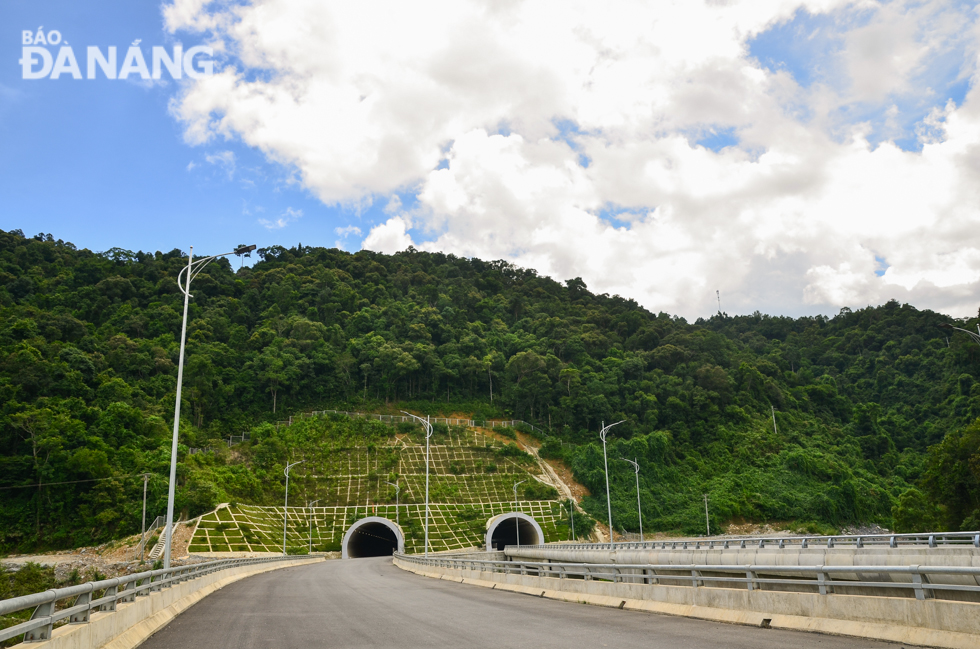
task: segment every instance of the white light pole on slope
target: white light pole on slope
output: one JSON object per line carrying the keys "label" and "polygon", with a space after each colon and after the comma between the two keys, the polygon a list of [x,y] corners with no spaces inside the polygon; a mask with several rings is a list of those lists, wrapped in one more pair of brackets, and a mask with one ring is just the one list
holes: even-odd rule
{"label": "white light pole on slope", "polygon": [[426,477],[425,500],[425,538],[424,555],[427,557],[429,546],[429,468],[430,446],[430,439],[433,433],[433,429],[431,424],[428,420],[428,415],[425,419],[404,411],[400,411],[405,414],[419,421],[426,432]]}
{"label": "white light pole on slope", "polygon": [[[170,568],[176,474],[182,379],[188,311],[191,281],[212,261],[217,258],[233,254],[240,255],[246,254],[255,249],[255,245],[241,246],[234,251],[203,258],[193,262],[193,246],[189,247],[188,264],[178,275],[177,284],[184,297],[183,315],[178,366],[178,380],[176,390],[175,409],[171,457],[167,515],[165,531],[164,562],[164,568]],[[186,273],[186,279],[183,284],[181,279]]]}
{"label": "white light pole on slope", "polygon": [[283,556],[286,556],[286,545],[287,519],[288,496],[289,476],[289,470],[294,466],[305,462],[305,460],[301,460],[287,465],[284,471],[286,478],[285,492],[284,511],[283,542]]}
{"label": "white light pole on slope", "polygon": [[[514,483],[513,488],[514,492],[515,504],[515,511],[519,511],[518,501],[517,494],[517,486],[528,481],[523,479],[522,481]],[[519,527],[520,518],[515,516],[515,528],[516,532],[517,546],[520,546]]]}
{"label": "white light pole on slope", "polygon": [[400,525],[399,516],[399,497],[400,487],[398,483],[392,483],[386,481],[386,484],[396,487],[396,525]]}
{"label": "white light pole on slope", "polygon": [[624,458],[620,458],[634,467],[636,478],[636,484],[638,508],[639,526],[641,541],[642,544],[644,541],[642,526],[642,516],[640,498],[640,492],[638,478],[640,469],[638,463],[635,459],[631,460]]}
{"label": "white light pole on slope", "polygon": [[607,431],[616,425],[624,423],[625,419],[607,426],[602,422],[603,426],[600,432],[600,437],[603,444],[604,462],[607,497],[607,504],[608,522],[610,538],[610,550],[614,547],[612,522],[611,517],[611,504],[609,483],[608,466],[606,448],[606,443]]}
{"label": "white light pole on slope", "polygon": [[[309,527],[309,553],[312,554],[312,516],[308,515]],[[316,500],[308,503],[307,508],[310,509],[320,500]]]}

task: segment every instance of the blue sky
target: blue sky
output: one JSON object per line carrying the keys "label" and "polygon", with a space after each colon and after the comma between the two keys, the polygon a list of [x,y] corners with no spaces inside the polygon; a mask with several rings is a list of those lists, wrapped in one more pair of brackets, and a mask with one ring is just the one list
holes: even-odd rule
{"label": "blue sky", "polygon": [[[766,15],[750,2],[574,5],[556,18],[557,0],[525,0],[506,15],[488,15],[482,2],[460,0],[445,6],[380,1],[371,11],[356,4],[315,0],[255,0],[204,4],[183,0],[171,17],[184,48],[220,39],[237,56],[219,62],[238,74],[197,81],[22,79],[22,30],[58,30],[84,63],[86,46],[117,46],[120,59],[137,38],[143,49],[176,44],[157,2],[6,1],[0,11],[0,229],[49,234],[91,249],[225,251],[238,244],[335,246],[393,252],[409,245],[487,259],[504,259],[562,280],[581,276],[593,290],[630,296],[649,308],[694,317],[713,313],[718,289],[729,312],[829,313],[895,298],[956,313],[975,313],[980,284],[980,243],[962,235],[979,216],[969,198],[980,192],[980,177],[957,153],[975,147],[970,101],[978,42],[974,5],[956,0],[894,0],[870,6],[841,1],[827,14]],[[228,128],[204,127],[204,144],[186,143],[185,129],[223,117]],[[956,115],[958,128],[948,132],[945,115]],[[229,29],[239,19],[251,29]],[[922,143],[935,144],[926,160]]]}
{"label": "blue sky", "polygon": [[[240,243],[293,246],[299,243],[332,246],[339,238],[334,228],[352,225],[366,231],[371,223],[379,220],[384,201],[359,213],[351,208],[327,207],[295,180],[296,171],[267,161],[262,153],[234,140],[218,140],[203,146],[190,146],[182,140],[182,128],[167,111],[176,83],[147,88],[128,80],[21,79],[21,30],[57,29],[74,49],[84,72],[84,47],[117,45],[121,64],[124,49],[138,37],[144,46],[172,46],[172,39],[163,29],[159,6],[151,2],[46,2],[8,1],[0,5],[0,24],[5,25],[0,43],[0,189],[0,229],[22,229],[28,236],[43,232],[97,251],[113,247],[165,251],[194,245],[196,250],[218,252]],[[303,213],[284,228],[268,230],[258,220],[274,221],[290,211]],[[220,161],[229,150],[234,156],[234,168]],[[356,251],[361,239],[355,235],[345,240]],[[201,41],[184,38],[185,49]]]}

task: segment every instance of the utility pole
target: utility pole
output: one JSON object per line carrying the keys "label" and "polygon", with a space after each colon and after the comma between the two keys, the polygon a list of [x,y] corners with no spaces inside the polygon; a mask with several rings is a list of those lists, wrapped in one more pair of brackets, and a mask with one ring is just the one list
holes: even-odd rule
{"label": "utility pole", "polygon": [[776,421],[774,411],[774,406],[771,406],[772,417],[774,429],[774,434],[778,435],[778,430],[776,425]]}
{"label": "utility pole", "polygon": [[720,291],[716,289],[716,295],[718,303],[718,313],[721,314],[720,295]]}
{"label": "utility pole", "polygon": [[[528,481],[524,480],[519,482],[514,483],[513,487],[515,502],[515,511],[519,511],[518,501],[517,496],[517,486],[523,483]],[[515,517],[515,524],[517,544],[520,547],[519,526],[520,521],[519,517]]]}
{"label": "utility pole", "polygon": [[305,460],[295,462],[287,465],[284,471],[286,478],[285,492],[284,511],[283,538],[283,556],[286,556],[286,540],[288,516],[288,498],[289,476],[289,472],[290,468],[298,464],[305,462]]}
{"label": "utility pole", "polygon": [[[170,568],[176,476],[182,381],[184,363],[186,335],[191,282],[210,262],[217,258],[233,254],[242,255],[250,253],[257,246],[240,246],[233,251],[193,261],[193,245],[189,248],[188,265],[178,274],[177,285],[184,297],[182,326],[180,342],[172,440],[167,515],[165,531],[164,560],[164,568]],[[181,279],[186,272],[186,282]]]}
{"label": "utility pole", "polygon": [[430,511],[429,502],[429,475],[430,453],[430,439],[433,433],[433,429],[428,415],[424,420],[417,416],[405,411],[401,411],[405,414],[417,420],[422,424],[426,434],[426,479],[425,502],[425,541],[424,556],[427,557],[429,546],[429,535],[428,531],[429,525],[429,515]]}
{"label": "utility pole", "polygon": [[705,508],[706,518],[706,522],[707,536],[710,536],[710,521],[708,511],[708,495],[703,493]]}
{"label": "utility pole", "polygon": [[606,441],[607,431],[614,426],[622,423],[626,420],[622,420],[606,427],[603,420],[600,432],[600,437],[603,443],[604,464],[607,496],[607,502],[608,522],[610,538],[610,549],[614,549],[614,542],[613,537],[614,533],[612,524],[611,513],[611,504],[607,456],[606,449]]}
{"label": "utility pole", "polygon": [[642,515],[640,497],[640,493],[638,477],[640,469],[639,465],[636,459],[632,460],[621,458],[624,461],[628,463],[633,467],[635,471],[637,496],[638,510],[639,528],[641,540],[641,543],[644,542],[642,523]]}
{"label": "utility pole", "polygon": [[569,506],[570,518],[571,540],[575,540],[574,515],[573,516],[574,508],[574,500],[570,497],[568,504]]}
{"label": "utility pole", "polygon": [[145,546],[145,529],[147,488],[149,474],[143,474],[144,484],[143,497],[142,520],[141,545],[140,561],[144,562]]}
{"label": "utility pole", "polygon": [[[312,512],[308,514],[309,530],[309,553],[312,554]],[[307,508],[310,509],[320,500],[316,500],[311,503],[308,502]]]}

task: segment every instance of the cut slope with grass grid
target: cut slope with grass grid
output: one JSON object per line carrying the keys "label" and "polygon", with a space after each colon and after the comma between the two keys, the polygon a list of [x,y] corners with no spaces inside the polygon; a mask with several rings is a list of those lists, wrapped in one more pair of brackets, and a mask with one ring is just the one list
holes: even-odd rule
{"label": "cut slope with grass grid", "polygon": [[[250,474],[242,494],[228,493],[233,503],[203,517],[191,542],[190,552],[270,552],[282,550],[283,508],[269,501],[284,498],[284,463],[303,461],[290,471],[290,502],[300,506],[288,508],[287,549],[300,552],[312,546],[314,551],[337,551],[349,525],[366,516],[380,516],[401,522],[408,553],[424,551],[425,439],[420,427],[403,423],[392,426],[380,422],[337,415],[324,415],[296,423],[284,430],[260,432],[235,449],[239,464],[215,469],[240,473],[246,468]],[[518,508],[538,520],[548,541],[567,537],[568,526],[555,490],[532,456],[496,433],[459,426],[437,426],[430,442],[430,551],[449,550],[483,545],[487,519],[515,508],[513,484],[523,482],[517,490]],[[395,488],[387,483],[399,484],[397,509]],[[317,501],[314,507],[302,506]]]}

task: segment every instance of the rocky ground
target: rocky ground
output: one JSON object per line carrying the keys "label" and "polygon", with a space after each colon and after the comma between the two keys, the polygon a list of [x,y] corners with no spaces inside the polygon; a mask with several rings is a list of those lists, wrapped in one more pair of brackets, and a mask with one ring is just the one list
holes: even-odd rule
{"label": "rocky ground", "polygon": [[[148,559],[152,545],[148,543],[145,554],[145,562],[140,561],[138,551],[140,536],[136,535],[96,546],[32,555],[11,555],[0,559],[0,564],[6,570],[15,570],[27,563],[31,562],[54,567],[56,578],[60,581],[66,581],[76,570],[82,581],[103,578],[110,578],[152,569],[154,563]],[[180,523],[174,530],[171,564],[176,566],[208,560],[200,557],[189,557],[187,549],[196,523],[196,519],[188,523]],[[156,533],[147,533],[152,538]]]}

